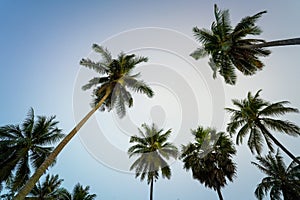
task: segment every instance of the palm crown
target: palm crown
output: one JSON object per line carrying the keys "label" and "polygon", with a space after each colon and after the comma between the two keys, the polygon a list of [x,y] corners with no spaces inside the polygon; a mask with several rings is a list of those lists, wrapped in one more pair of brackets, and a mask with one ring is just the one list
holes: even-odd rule
{"label": "palm crown", "polygon": [[268,191],[270,191],[270,196],[271,200],[280,200],[283,194],[284,200],[291,200],[300,199],[300,165],[293,161],[287,168],[283,161],[283,157],[279,154],[279,149],[274,157],[270,151],[266,157],[257,156],[256,158],[259,163],[253,162],[251,163],[258,167],[261,171],[267,175],[267,176],[262,179],[261,183],[259,183],[255,191],[255,194],[258,199],[262,200],[264,196],[266,196]]}
{"label": "palm crown", "polygon": [[136,79],[140,74],[132,74],[133,69],[138,64],[143,62],[147,62],[148,59],[145,57],[137,57],[133,54],[129,55],[123,54],[125,53],[120,53],[116,59],[112,59],[111,53],[106,49],[94,43],[93,47],[94,51],[101,54],[102,58],[102,61],[96,62],[92,61],[89,59],[82,59],[80,64],[94,70],[102,76],[96,77],[90,80],[87,84],[82,87],[83,90],[87,90],[93,87],[96,87],[93,91],[93,97],[94,97],[92,105],[96,106],[101,99],[108,93],[108,97],[99,109],[103,110],[107,109],[109,111],[115,107],[119,116],[122,117],[126,114],[126,110],[125,104],[130,108],[133,104],[133,99],[131,95],[126,89],[130,89],[136,92],[144,93],[149,97],[153,97],[153,92],[149,86],[148,86],[142,81]]}
{"label": "palm crown", "polygon": [[38,182],[29,194],[25,199],[37,199],[50,200],[54,200],[58,199],[61,194],[62,190],[60,187],[63,181],[63,179],[60,179],[58,175],[50,175],[48,173],[43,183],[39,182]]}
{"label": "palm crown", "polygon": [[198,180],[202,183],[207,187],[212,188],[217,191],[220,199],[223,199],[221,192],[221,187],[224,187],[227,183],[227,179],[232,182],[236,172],[236,166],[231,157],[236,153],[236,151],[232,142],[229,138],[224,132],[217,133],[215,129],[207,128],[206,129],[200,126],[196,130],[192,130],[192,133],[195,137],[195,142],[194,142],[182,147],[181,157],[184,164],[184,168],[187,170],[191,170],[194,178]]}
{"label": "palm crown", "polygon": [[232,100],[233,104],[239,109],[226,108],[227,111],[231,113],[231,121],[228,125],[227,129],[229,133],[233,134],[237,133],[236,142],[237,144],[242,143],[244,137],[249,133],[248,146],[253,154],[255,150],[259,154],[261,153],[263,144],[263,137],[270,150],[274,151],[272,143],[273,142],[283,150],[293,159],[297,162],[300,162],[267,130],[270,129],[276,131],[285,133],[292,136],[296,136],[300,135],[300,128],[296,125],[290,121],[277,119],[271,117],[276,117],[288,113],[298,113],[298,109],[284,106],[290,102],[286,101],[282,101],[274,103],[270,103],[260,98],[259,94],[260,94],[261,89],[253,96],[249,91],[247,98],[242,100]]}
{"label": "palm crown", "polygon": [[153,178],[156,180],[158,177],[158,170],[161,169],[163,177],[170,178],[171,172],[168,163],[163,159],[169,159],[170,157],[177,158],[178,151],[176,147],[172,144],[166,141],[171,133],[170,129],[163,134],[163,129],[158,130],[154,124],[150,127],[143,123],[144,132],[140,129],[138,129],[140,134],[143,137],[135,136],[130,137],[130,143],[137,143],[128,149],[129,156],[131,157],[135,155],[141,156],[131,165],[130,169],[136,169],[136,177],[140,176],[142,181],[148,174],[148,185]]}
{"label": "palm crown", "polygon": [[178,154],[177,148],[171,143],[167,142],[167,140],[171,133],[170,129],[163,134],[163,129],[157,129],[153,123],[151,127],[146,124],[143,124],[142,127],[144,129],[144,133],[141,129],[138,129],[141,137],[137,136],[132,136],[130,139],[130,143],[136,143],[128,149],[129,157],[135,156],[139,156],[135,162],[131,165],[130,170],[135,169],[136,177],[140,177],[142,182],[147,176],[147,183],[150,184],[150,200],[154,199],[153,198],[153,187],[154,181],[158,180],[159,176],[159,171],[160,169],[163,178],[170,179],[171,175],[171,170],[166,160],[172,157],[176,159]]}
{"label": "palm crown", "polygon": [[96,199],[97,195],[95,194],[90,194],[89,189],[90,191],[90,187],[88,186],[85,187],[83,186],[79,183],[77,183],[74,187],[72,193],[68,192],[67,190],[63,188],[60,192],[60,196],[59,196],[58,200],[92,200]]}
{"label": "palm crown", "polygon": [[211,30],[205,29],[206,28],[200,29],[197,27],[193,28],[194,35],[197,40],[202,43],[203,46],[194,51],[191,56],[197,59],[205,56],[210,55],[210,60],[209,64],[214,72],[213,76],[215,79],[217,70],[221,76],[223,76],[226,83],[231,84],[236,84],[236,78],[235,67],[244,74],[247,75],[253,75],[257,70],[261,69],[265,65],[257,58],[260,56],[266,56],[270,54],[270,51],[263,48],[264,47],[250,48],[251,45],[263,42],[265,40],[257,39],[250,39],[246,36],[253,35],[258,35],[262,32],[260,28],[254,24],[266,11],[260,12],[252,16],[248,16],[244,18],[233,28],[230,23],[229,14],[229,10],[219,10],[216,4],[214,8],[215,21],[211,24]]}
{"label": "palm crown", "polygon": [[28,179],[31,171],[30,164],[35,169],[37,169],[51,152],[53,148],[52,145],[64,136],[61,133],[61,129],[57,128],[58,123],[55,119],[55,116],[48,118],[44,116],[39,116],[35,120],[34,111],[31,107],[27,117],[21,125],[8,125],[0,127],[0,170],[1,168],[0,177],[0,183],[10,178],[13,178],[12,189],[15,190],[21,187]]}

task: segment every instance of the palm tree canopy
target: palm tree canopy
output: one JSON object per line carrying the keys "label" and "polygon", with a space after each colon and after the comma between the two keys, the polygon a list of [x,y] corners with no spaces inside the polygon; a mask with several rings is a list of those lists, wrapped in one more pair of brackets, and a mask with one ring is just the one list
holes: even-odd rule
{"label": "palm tree canopy", "polygon": [[34,199],[53,200],[57,200],[61,194],[61,189],[60,187],[63,181],[63,179],[59,179],[59,176],[57,175],[51,175],[50,177],[49,173],[46,177],[44,183],[38,182],[33,189],[25,199]]}
{"label": "palm tree canopy", "polygon": [[279,149],[274,157],[270,151],[266,157],[257,156],[258,163],[252,162],[254,165],[266,175],[258,185],[255,191],[255,195],[258,199],[262,200],[266,196],[269,191],[271,200],[278,200],[282,199],[282,194],[285,200],[291,200],[300,199],[300,165],[293,161],[287,168],[284,162],[283,158],[280,154]]}
{"label": "palm tree canopy", "polygon": [[154,93],[151,89],[144,81],[138,80],[139,74],[132,74],[134,68],[139,64],[148,60],[146,57],[139,57],[133,54],[129,55],[123,54],[125,53],[120,53],[116,59],[113,59],[110,52],[105,48],[94,43],[93,47],[94,51],[101,54],[102,60],[98,62],[95,62],[87,58],[80,61],[80,64],[99,73],[99,77],[95,77],[90,80],[87,84],[82,87],[83,90],[87,90],[93,87],[95,87],[93,91],[93,101],[92,106],[97,105],[100,100],[104,97],[107,92],[110,93],[108,97],[100,108],[101,111],[106,110],[110,111],[115,107],[119,116],[122,117],[126,114],[126,105],[130,108],[133,104],[133,99],[131,95],[128,91],[128,89],[137,92],[145,94],[149,97],[152,97]]}
{"label": "palm tree canopy", "polygon": [[64,136],[61,130],[57,127],[58,121],[55,121],[55,116],[50,117],[40,116],[35,117],[33,108],[31,108],[28,113],[27,117],[21,125],[7,125],[0,127],[0,153],[1,151],[0,159],[0,181],[1,183],[5,181],[9,178],[13,178],[12,189],[15,190],[19,188],[28,180],[31,170],[30,166],[32,166],[35,171],[51,152],[53,148],[52,146]]}
{"label": "palm tree canopy", "polygon": [[95,199],[97,195],[95,194],[90,194],[89,191],[90,187],[88,186],[84,187],[79,183],[77,183],[74,187],[72,194],[70,193],[65,189],[63,189],[58,200],[93,200]]}
{"label": "palm tree canopy", "polygon": [[204,128],[200,126],[195,130],[191,130],[195,138],[194,142],[187,145],[182,145],[181,158],[184,164],[184,168],[187,170],[191,170],[194,178],[198,180],[206,186],[215,190],[219,189],[227,184],[227,180],[232,181],[235,176],[236,170],[236,166],[232,159],[232,157],[236,152],[235,148],[232,142],[228,136],[226,136],[224,132],[219,132],[217,133],[215,129],[208,128]]}
{"label": "palm tree canopy", "polygon": [[263,145],[263,138],[272,152],[274,150],[270,136],[261,130],[261,126],[271,130],[280,132],[285,133],[292,136],[300,136],[300,128],[293,123],[287,120],[281,120],[276,118],[287,113],[299,113],[298,109],[286,106],[290,102],[286,101],[280,101],[275,103],[271,103],[264,100],[260,98],[260,94],[261,90],[259,90],[254,96],[249,92],[246,99],[240,100],[232,100],[233,103],[238,109],[228,108],[225,109],[231,114],[231,121],[228,125],[227,130],[230,134],[237,134],[236,139],[236,143],[239,144],[243,142],[243,139],[249,132],[248,145],[252,153],[256,151],[259,155],[261,153]]}
{"label": "palm tree canopy", "polygon": [[194,51],[191,55],[193,58],[197,59],[210,55],[210,60],[209,64],[214,72],[213,76],[215,79],[217,71],[223,77],[226,83],[234,85],[236,82],[236,75],[235,68],[242,72],[245,75],[253,75],[258,70],[262,69],[264,65],[259,59],[260,56],[266,56],[270,54],[270,51],[260,47],[253,48],[250,46],[266,41],[259,39],[250,39],[248,35],[259,35],[263,31],[254,23],[267,11],[263,11],[251,16],[244,17],[234,28],[231,25],[229,17],[229,10],[220,10],[215,4],[214,9],[215,20],[211,25],[211,29],[209,30],[204,28],[200,29],[197,27],[193,27],[194,36],[203,46]]}
{"label": "palm tree canopy", "polygon": [[136,173],[136,177],[140,177],[142,182],[147,175],[148,184],[150,184],[151,180],[157,180],[159,176],[159,170],[161,171],[162,177],[170,179],[171,175],[171,170],[166,160],[172,158],[176,159],[178,154],[177,148],[171,143],[167,141],[171,133],[171,129],[163,133],[163,129],[159,129],[153,124],[149,127],[146,123],[141,126],[145,130],[138,129],[140,136],[131,136],[130,143],[136,143],[128,149],[129,157],[135,156],[139,156],[137,160],[131,165],[130,170],[135,169]]}

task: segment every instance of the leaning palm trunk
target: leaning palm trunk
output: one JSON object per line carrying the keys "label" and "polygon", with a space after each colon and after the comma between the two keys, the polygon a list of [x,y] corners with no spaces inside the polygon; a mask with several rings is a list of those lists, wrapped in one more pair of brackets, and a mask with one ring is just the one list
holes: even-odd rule
{"label": "leaning palm trunk", "polygon": [[223,197],[221,192],[221,188],[219,187],[217,188],[217,192],[219,199],[219,200],[223,200]]}
{"label": "leaning palm trunk", "polygon": [[238,48],[248,48],[252,49],[259,48],[270,47],[279,46],[296,45],[300,45],[300,38],[293,38],[291,39],[279,40],[267,42],[263,42],[258,44],[246,45],[241,46]]}
{"label": "leaning palm trunk", "polygon": [[104,102],[106,100],[110,93],[108,90],[105,95],[93,109],[77,124],[71,131],[58,145],[53,151],[40,166],[30,178],[27,182],[19,192],[13,199],[14,200],[24,200],[27,194],[32,190],[36,183],[39,179],[45,172],[47,169],[54,161],[58,155],[66,145],[75,135],[80,129],[87,121],[100,107]]}
{"label": "leaning palm trunk", "polygon": [[276,145],[280,148],[294,161],[300,165],[300,161],[287,149],[269,132],[261,123],[262,122],[258,122],[256,123],[259,128],[260,128],[262,132],[268,136]]}

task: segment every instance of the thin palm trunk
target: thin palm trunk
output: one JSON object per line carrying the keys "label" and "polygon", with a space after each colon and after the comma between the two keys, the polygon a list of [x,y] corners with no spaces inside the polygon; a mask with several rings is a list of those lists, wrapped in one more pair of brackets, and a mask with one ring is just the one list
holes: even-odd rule
{"label": "thin palm trunk", "polygon": [[286,153],[289,157],[300,165],[300,161],[287,149],[269,132],[261,123],[262,122],[258,121],[256,123],[259,128],[260,128],[262,132],[268,136],[274,143]]}
{"label": "thin palm trunk", "polygon": [[248,45],[244,45],[239,48],[251,48],[249,49],[259,48],[270,47],[279,46],[296,45],[300,45],[300,38],[293,38],[291,39],[279,40],[267,42],[260,43],[258,44]]}
{"label": "thin palm trunk", "polygon": [[221,191],[221,187],[218,187],[217,190],[218,196],[220,200],[223,200],[222,192]]}
{"label": "thin palm trunk", "polygon": [[75,135],[80,129],[87,121],[100,107],[107,98],[111,92],[107,91],[105,95],[97,105],[79,122],[70,132],[58,145],[53,151],[45,160],[30,178],[24,186],[19,192],[13,199],[14,200],[21,200],[25,199],[26,195],[31,191],[36,183],[39,179],[45,172],[47,169],[53,162],[58,155],[66,145]]}
{"label": "thin palm trunk", "polygon": [[153,186],[154,184],[153,177],[150,184],[150,200],[153,200]]}
{"label": "thin palm trunk", "polygon": [[221,192],[221,188],[219,187],[217,188],[217,192],[219,199],[219,200],[223,200],[223,197]]}

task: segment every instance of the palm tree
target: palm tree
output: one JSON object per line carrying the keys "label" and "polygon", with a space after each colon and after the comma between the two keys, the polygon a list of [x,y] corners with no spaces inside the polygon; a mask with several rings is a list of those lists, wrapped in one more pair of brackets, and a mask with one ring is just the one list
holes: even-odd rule
{"label": "palm tree", "polygon": [[300,165],[300,161],[287,149],[270,133],[268,129],[281,132],[293,136],[298,136],[300,133],[300,128],[296,125],[291,122],[273,118],[287,113],[299,113],[298,109],[284,106],[290,102],[286,101],[282,101],[274,103],[270,103],[260,98],[259,93],[260,95],[261,89],[253,96],[249,91],[247,98],[242,100],[232,100],[233,104],[239,109],[225,108],[231,115],[231,121],[228,125],[227,130],[230,134],[234,134],[237,132],[236,143],[237,144],[242,143],[244,137],[249,133],[248,145],[252,153],[256,151],[259,155],[261,153],[263,144],[263,137],[268,147],[272,152],[274,151],[273,147],[272,142],[276,144],[280,148],[291,158]]}
{"label": "palm tree", "polygon": [[182,146],[181,158],[184,164],[184,169],[192,171],[193,178],[196,179],[207,187],[214,189],[217,193],[220,200],[224,200],[221,192],[221,188],[227,185],[227,180],[232,181],[235,176],[236,172],[236,164],[233,162],[232,157],[236,152],[235,148],[232,142],[228,136],[226,136],[224,132],[217,133],[215,129],[207,128],[206,129],[200,126],[196,130],[192,130],[192,134],[193,134],[195,138],[195,142],[189,144],[185,146]]}
{"label": "palm tree", "polygon": [[11,190],[15,191],[25,184],[28,179],[32,169],[36,170],[44,162],[46,158],[51,152],[53,148],[52,145],[61,139],[63,136],[60,129],[56,127],[58,123],[55,119],[55,116],[48,118],[44,116],[39,116],[35,117],[33,108],[31,108],[28,113],[27,117],[21,125],[7,125],[0,127],[0,170],[0,182],[2,183],[10,179],[10,184]]}
{"label": "palm tree", "polygon": [[230,23],[229,14],[229,10],[219,10],[216,4],[214,7],[215,20],[212,24],[210,30],[204,28],[200,29],[197,27],[193,27],[194,36],[203,46],[194,51],[191,56],[196,59],[209,55],[210,59],[209,64],[214,72],[213,76],[215,79],[217,70],[224,79],[226,83],[234,85],[236,82],[236,77],[235,68],[242,72],[245,75],[253,75],[258,70],[262,69],[264,65],[259,59],[260,56],[268,56],[271,52],[264,47],[268,47],[290,45],[300,45],[300,38],[297,38],[282,40],[267,42],[261,39],[255,39],[249,38],[249,35],[258,35],[262,33],[262,30],[255,24],[257,21],[266,11],[260,12],[252,16],[248,16],[244,18],[233,28]]}
{"label": "palm tree", "polygon": [[163,178],[170,179],[171,175],[171,170],[168,164],[165,159],[169,159],[170,157],[177,158],[178,152],[177,148],[171,143],[167,142],[167,140],[171,133],[171,129],[163,133],[163,129],[158,129],[153,123],[151,127],[146,124],[142,124],[142,128],[144,129],[144,133],[141,129],[138,129],[140,136],[131,136],[130,143],[136,143],[128,149],[129,158],[136,155],[139,156],[135,162],[131,165],[130,170],[135,169],[136,174],[136,178],[139,177],[142,182],[147,176],[147,180],[148,186],[150,183],[150,200],[153,200],[153,187],[154,183],[159,177],[159,169]]}
{"label": "palm tree", "polygon": [[300,199],[300,165],[293,161],[287,168],[283,160],[283,159],[278,150],[274,157],[270,151],[266,157],[257,156],[256,158],[260,163],[251,162],[256,166],[264,173],[268,175],[262,179],[261,183],[259,183],[255,191],[255,195],[258,199],[262,200],[265,195],[270,191],[270,200],[280,200],[282,194],[285,200],[293,200]]}
{"label": "palm tree", "polygon": [[146,83],[137,79],[139,74],[132,75],[132,71],[139,63],[148,61],[146,57],[137,57],[133,54],[129,55],[122,53],[116,59],[112,59],[110,52],[102,47],[95,44],[93,46],[94,51],[101,54],[103,60],[98,62],[91,61],[90,59],[81,59],[80,64],[99,73],[99,77],[96,77],[90,80],[87,84],[82,87],[83,91],[89,89],[95,86],[93,93],[93,108],[70,132],[59,144],[40,167],[36,171],[27,183],[18,194],[15,198],[15,200],[22,200],[30,191],[41,176],[51,164],[65,146],[74,136],[85,123],[98,109],[102,110],[107,109],[109,112],[112,108],[116,108],[120,117],[124,116],[126,111],[125,104],[130,108],[133,104],[133,99],[128,90],[129,89],[133,91],[145,94],[149,97],[153,97],[153,92],[150,87],[148,87]]}
{"label": "palm tree", "polygon": [[65,189],[64,188],[60,194],[60,198],[59,196],[58,200],[93,200],[95,199],[97,195],[95,194],[90,194],[89,191],[90,187],[88,186],[84,187],[80,184],[79,183],[74,186],[74,188],[72,194],[70,193]]}
{"label": "palm tree", "polygon": [[63,181],[63,179],[59,179],[59,176],[57,175],[51,175],[51,176],[48,174],[45,179],[45,180],[42,184],[39,182],[37,183],[33,189],[25,199],[28,200],[56,200],[60,197],[62,190],[60,187]]}

